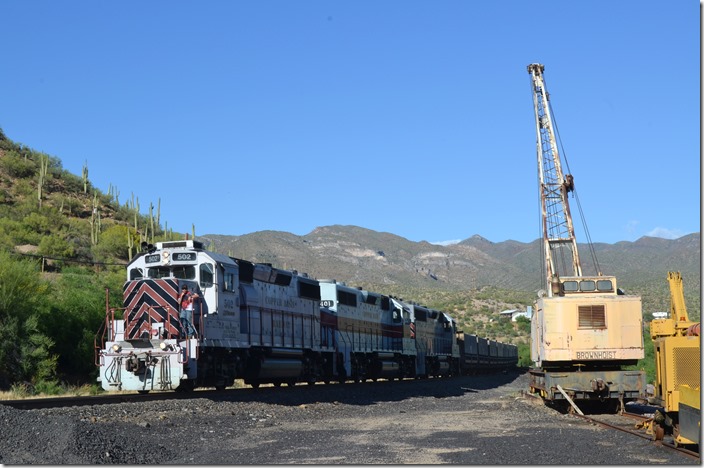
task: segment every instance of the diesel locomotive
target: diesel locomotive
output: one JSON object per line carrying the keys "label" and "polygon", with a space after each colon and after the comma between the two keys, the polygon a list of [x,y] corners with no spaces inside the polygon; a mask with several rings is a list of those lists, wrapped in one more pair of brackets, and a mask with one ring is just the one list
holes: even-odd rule
{"label": "diesel locomotive", "polygon": [[[516,346],[458,332],[455,320],[446,313],[395,297],[351,287],[334,280],[318,280],[296,271],[276,268],[269,264],[255,263],[209,251],[196,239],[150,244],[127,265],[127,279],[123,288],[123,308],[106,308],[106,319],[96,338],[96,362],[100,370],[98,380],[105,391],[191,390],[196,387],[226,388],[239,379],[252,386],[306,383],[437,377],[503,369],[517,365]],[[189,319],[195,328],[195,334],[186,336],[180,321],[179,293],[184,287],[198,295]]]}

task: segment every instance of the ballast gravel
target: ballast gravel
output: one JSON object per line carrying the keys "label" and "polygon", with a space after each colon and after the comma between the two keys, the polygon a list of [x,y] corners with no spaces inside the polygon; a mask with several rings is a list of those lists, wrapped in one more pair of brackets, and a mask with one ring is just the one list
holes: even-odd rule
{"label": "ballast gravel", "polygon": [[255,392],[231,391],[204,398],[185,399],[36,410],[20,410],[0,405],[0,464],[24,464],[225,464],[229,465],[298,464],[486,464],[540,465],[698,464],[695,460],[648,441],[622,432],[606,429],[546,407],[538,400],[523,395],[528,383],[527,374],[512,372],[502,374],[453,378],[352,384],[301,385],[290,388],[263,387]]}

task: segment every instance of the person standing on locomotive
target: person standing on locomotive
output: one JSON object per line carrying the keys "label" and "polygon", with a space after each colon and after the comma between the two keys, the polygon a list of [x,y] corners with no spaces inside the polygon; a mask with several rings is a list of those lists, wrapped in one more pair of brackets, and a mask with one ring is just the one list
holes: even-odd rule
{"label": "person standing on locomotive", "polygon": [[186,338],[194,337],[196,335],[196,331],[191,321],[193,316],[194,308],[194,301],[200,297],[197,293],[189,291],[187,286],[183,284],[181,293],[178,299],[180,306],[180,321]]}

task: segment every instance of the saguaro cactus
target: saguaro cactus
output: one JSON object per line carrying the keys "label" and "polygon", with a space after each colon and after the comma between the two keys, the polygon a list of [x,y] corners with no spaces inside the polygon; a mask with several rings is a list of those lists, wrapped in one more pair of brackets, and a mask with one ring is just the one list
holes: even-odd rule
{"label": "saguaro cactus", "polygon": [[41,210],[42,204],[43,187],[46,183],[46,179],[48,172],[48,167],[49,159],[47,155],[42,154],[40,157],[40,166],[38,178],[38,192],[37,190],[39,207]]}
{"label": "saguaro cactus", "polygon": [[128,255],[128,259],[132,259],[133,254],[134,242],[134,238],[131,234],[129,226],[127,229],[127,235]]}
{"label": "saguaro cactus", "polygon": [[87,159],[83,166],[82,171],[82,177],[83,183],[84,193],[87,193],[88,181],[88,172]]}
{"label": "saguaro cactus", "polygon": [[97,245],[98,241],[98,235],[100,231],[101,227],[101,222],[99,209],[99,201],[97,191],[95,191],[93,199],[91,217],[90,223],[91,229],[91,239],[92,245]]}

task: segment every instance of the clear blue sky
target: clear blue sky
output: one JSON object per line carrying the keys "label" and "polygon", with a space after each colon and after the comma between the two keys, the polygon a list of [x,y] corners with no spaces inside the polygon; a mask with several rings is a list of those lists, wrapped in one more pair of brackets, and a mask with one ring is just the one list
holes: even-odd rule
{"label": "clear blue sky", "polygon": [[[86,160],[91,181],[104,192],[115,185],[123,205],[134,192],[144,213],[161,198],[161,219],[176,231],[209,234],[239,235],[262,230],[278,230],[303,235],[319,226],[346,224],[393,233],[411,240],[435,242],[464,239],[476,234],[496,242],[511,239],[529,243],[540,235],[534,117],[527,64],[542,62],[556,120],[592,240],[599,242],[633,241],[645,235],[673,238],[700,230],[700,4],[696,1],[401,1],[68,1],[4,0],[0,6],[2,55],[0,79],[0,126],[10,139],[61,159],[64,168],[79,176]],[[578,242],[587,240],[576,218]]]}

